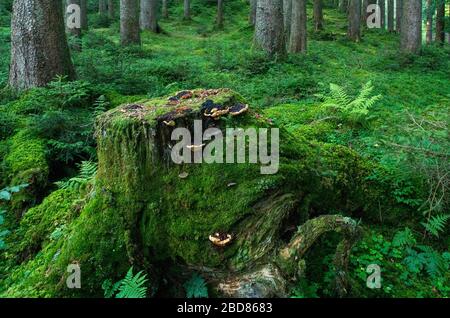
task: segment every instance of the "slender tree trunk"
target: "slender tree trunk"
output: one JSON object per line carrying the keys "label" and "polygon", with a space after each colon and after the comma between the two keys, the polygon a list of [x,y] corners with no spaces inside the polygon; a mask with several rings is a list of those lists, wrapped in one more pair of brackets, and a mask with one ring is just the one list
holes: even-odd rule
{"label": "slender tree trunk", "polygon": [[386,0],[378,0],[378,4],[380,8],[380,14],[381,14],[380,18],[381,24],[381,29],[385,29],[386,25]]}
{"label": "slender tree trunk", "polygon": [[288,45],[289,47],[291,30],[292,18],[292,1],[294,0],[283,0],[283,21],[284,27],[285,39],[286,45]]}
{"label": "slender tree trunk", "polygon": [[394,21],[394,0],[388,0],[387,24],[387,28],[389,32],[393,32],[395,30]]}
{"label": "slender tree trunk", "polygon": [[13,9],[11,25],[11,62],[9,80],[10,86],[16,89],[21,90],[27,89],[38,86],[44,86],[52,80],[58,75],[66,76],[70,79],[75,79],[75,73],[72,63],[65,33],[62,2],[51,0],[15,0],[13,4]]}
{"label": "slender tree trunk", "polygon": [[363,27],[367,25],[367,9],[369,4],[369,0],[364,0],[362,1],[361,16],[361,26]]}
{"label": "slender tree trunk", "polygon": [[348,6],[348,0],[339,0],[339,10],[342,12],[347,12]]}
{"label": "slender tree trunk", "polygon": [[163,18],[167,18],[169,17],[168,10],[168,0],[162,0],[162,14]]}
{"label": "slender tree trunk", "polygon": [[436,41],[442,43],[446,42],[445,41],[445,1],[443,0],[437,0],[437,4],[436,25]]}
{"label": "slender tree trunk", "polygon": [[401,23],[403,11],[403,0],[396,0],[396,29],[397,33],[401,33],[401,29],[402,21]]}
{"label": "slender tree trunk", "polygon": [[120,27],[121,45],[125,46],[135,44],[140,44],[140,38],[139,15],[139,0],[120,0]]}
{"label": "slender tree trunk", "polygon": [[348,21],[348,30],[347,34],[349,39],[358,43],[361,39],[360,23],[361,19],[361,1],[359,0],[350,0],[349,6]]}
{"label": "slender tree trunk", "polygon": [[106,15],[107,13],[107,0],[99,0],[99,14],[102,15]]}
{"label": "slender tree trunk", "polygon": [[158,4],[158,0],[140,0],[140,26],[142,30],[149,30],[155,33],[159,32],[158,31],[157,14]]}
{"label": "slender tree trunk", "polygon": [[249,23],[254,26],[256,21],[256,14],[257,4],[257,0],[250,0],[250,10],[249,19]]}
{"label": "slender tree trunk", "polygon": [[88,30],[88,15],[87,0],[80,0],[81,14],[81,29],[84,30]]}
{"label": "slender tree trunk", "polygon": [[277,54],[280,55],[284,55],[286,51],[284,30],[283,23],[283,0],[257,0],[257,9],[255,27],[255,45],[261,48],[272,56]]}
{"label": "slender tree trunk", "polygon": [[223,29],[224,17],[224,9],[223,0],[218,0],[217,3],[217,21],[216,21],[218,29]]}
{"label": "slender tree trunk", "polygon": [[292,6],[291,27],[289,47],[289,50],[291,53],[306,52],[307,48],[307,21],[306,4],[306,0],[292,0]]}
{"label": "slender tree trunk", "polygon": [[403,2],[401,33],[401,47],[402,51],[415,54],[419,53],[421,49],[422,41],[422,0],[408,0]]}
{"label": "slender tree trunk", "polygon": [[316,32],[323,29],[323,5],[322,0],[314,0],[313,7],[314,31],[315,30]]}
{"label": "slender tree trunk", "polygon": [[190,0],[184,0],[184,19],[188,20],[191,19],[190,6]]}
{"label": "slender tree trunk", "polygon": [[433,6],[433,0],[427,0],[426,3],[426,42],[427,44],[431,44],[432,43],[433,31]]}
{"label": "slender tree trunk", "polygon": [[115,15],[115,5],[114,0],[108,0],[108,16],[111,20],[114,19]]}

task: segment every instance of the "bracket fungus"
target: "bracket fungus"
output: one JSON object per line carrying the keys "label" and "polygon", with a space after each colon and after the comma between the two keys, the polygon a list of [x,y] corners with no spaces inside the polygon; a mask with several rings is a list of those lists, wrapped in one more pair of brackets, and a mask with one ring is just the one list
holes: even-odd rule
{"label": "bracket fungus", "polygon": [[248,111],[249,106],[248,105],[248,104],[237,103],[229,109],[229,112],[231,116],[237,116]]}
{"label": "bracket fungus", "polygon": [[223,233],[219,232],[217,232],[213,235],[209,235],[209,240],[216,246],[220,247],[224,247],[230,243],[231,243],[232,239],[232,235],[230,234]]}

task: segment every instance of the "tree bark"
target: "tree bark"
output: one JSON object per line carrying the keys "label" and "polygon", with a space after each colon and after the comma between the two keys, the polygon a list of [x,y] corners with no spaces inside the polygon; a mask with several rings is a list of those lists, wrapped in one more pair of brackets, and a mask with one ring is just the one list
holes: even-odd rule
{"label": "tree bark", "polygon": [[218,0],[217,3],[217,21],[216,21],[218,29],[223,29],[224,17],[224,9],[223,0]]}
{"label": "tree bark", "polygon": [[158,0],[140,0],[140,26],[142,30],[149,30],[155,33],[159,32],[158,31],[157,14],[158,6]]}
{"label": "tree bark", "polygon": [[426,3],[426,42],[427,44],[431,44],[433,39],[433,9],[433,0],[427,0]]}
{"label": "tree bark", "polygon": [[139,16],[139,0],[120,0],[120,33],[121,45],[125,46],[135,44],[140,44],[140,39]]}
{"label": "tree bark", "polygon": [[322,0],[314,0],[313,7],[314,31],[315,30],[316,32],[323,29],[323,5]]}
{"label": "tree bark", "polygon": [[291,26],[289,47],[289,51],[292,53],[306,52],[307,48],[307,23],[306,4],[306,0],[292,0],[292,7]]}
{"label": "tree bark", "polygon": [[436,25],[436,41],[442,43],[446,42],[445,41],[445,1],[443,0],[437,0],[437,4]]}
{"label": "tree bark", "polygon": [[422,43],[422,0],[408,0],[403,3],[401,31],[401,50],[404,52],[416,54],[420,52]]}
{"label": "tree bark", "polygon": [[394,23],[394,0],[388,0],[387,21],[387,28],[389,32],[393,32],[395,28]]}
{"label": "tree bark", "polygon": [[403,0],[396,0],[396,29],[397,33],[401,33],[401,23],[403,11]]}
{"label": "tree bark", "polygon": [[163,18],[167,18],[169,17],[168,10],[168,5],[167,1],[169,0],[162,0],[162,14]]}
{"label": "tree bark", "polygon": [[361,4],[360,0],[350,0],[348,18],[348,30],[347,35],[350,40],[357,42],[359,42],[361,39],[360,23],[361,19]]}
{"label": "tree bark", "polygon": [[106,15],[107,13],[107,0],[99,0],[99,14],[102,15]]}
{"label": "tree bark", "polygon": [[188,20],[191,19],[190,6],[190,0],[184,0],[184,19]]}
{"label": "tree bark", "polygon": [[257,4],[257,0],[250,0],[250,10],[249,19],[249,23],[254,26],[256,21],[256,14]]}
{"label": "tree bark", "polygon": [[286,50],[285,45],[285,39],[283,23],[283,0],[257,0],[257,8],[255,28],[255,44],[272,56],[276,54],[281,55],[285,54]]}
{"label": "tree bark", "polygon": [[108,0],[108,16],[111,20],[114,19],[115,15],[115,5],[114,0]]}
{"label": "tree bark", "polygon": [[75,79],[75,72],[72,63],[65,33],[62,2],[51,0],[15,0],[13,4],[13,10],[11,26],[11,62],[9,80],[10,86],[18,90],[23,90],[38,86],[44,86],[51,81],[58,75],[66,76],[70,79]]}
{"label": "tree bark", "polygon": [[84,30],[88,30],[88,15],[87,0],[80,0],[81,12],[81,29]]}

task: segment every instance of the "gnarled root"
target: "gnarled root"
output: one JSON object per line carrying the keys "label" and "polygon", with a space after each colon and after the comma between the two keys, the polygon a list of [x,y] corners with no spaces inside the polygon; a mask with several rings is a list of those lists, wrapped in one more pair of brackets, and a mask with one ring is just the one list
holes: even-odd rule
{"label": "gnarled root", "polygon": [[352,247],[359,237],[359,228],[357,224],[353,219],[337,215],[324,215],[309,220],[299,227],[298,231],[287,245],[283,247],[274,255],[267,257],[273,259],[275,256],[275,261],[262,266],[256,267],[242,273],[229,274],[220,278],[215,276],[214,284],[219,294],[228,297],[255,298],[266,297],[286,297],[289,283],[302,278],[305,265],[303,257],[306,252],[320,236],[327,232],[335,232],[342,233],[343,237],[342,241],[337,246],[334,260],[334,264],[336,269],[336,286],[337,292],[340,297],[344,296],[348,292],[347,273],[347,266],[350,253]]}

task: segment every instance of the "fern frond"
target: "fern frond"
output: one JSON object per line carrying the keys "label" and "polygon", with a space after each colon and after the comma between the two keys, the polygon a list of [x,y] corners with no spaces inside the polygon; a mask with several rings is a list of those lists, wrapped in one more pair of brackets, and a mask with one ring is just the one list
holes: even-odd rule
{"label": "fern frond", "polygon": [[142,271],[137,273],[136,275],[133,275],[133,268],[131,267],[127,273],[124,279],[122,280],[118,289],[119,291],[115,298],[145,298],[147,293],[147,287],[143,285],[148,281],[145,275]]}
{"label": "fern frond", "polygon": [[439,215],[433,216],[429,219],[427,223],[422,222],[421,224],[425,227],[426,231],[438,238],[440,234],[440,233],[444,232],[447,222],[450,218],[450,214],[441,214]]}
{"label": "fern frond", "polygon": [[407,226],[404,230],[400,231],[399,231],[395,234],[392,242],[393,246],[397,247],[412,246],[416,244],[416,241],[414,236],[412,232]]}

